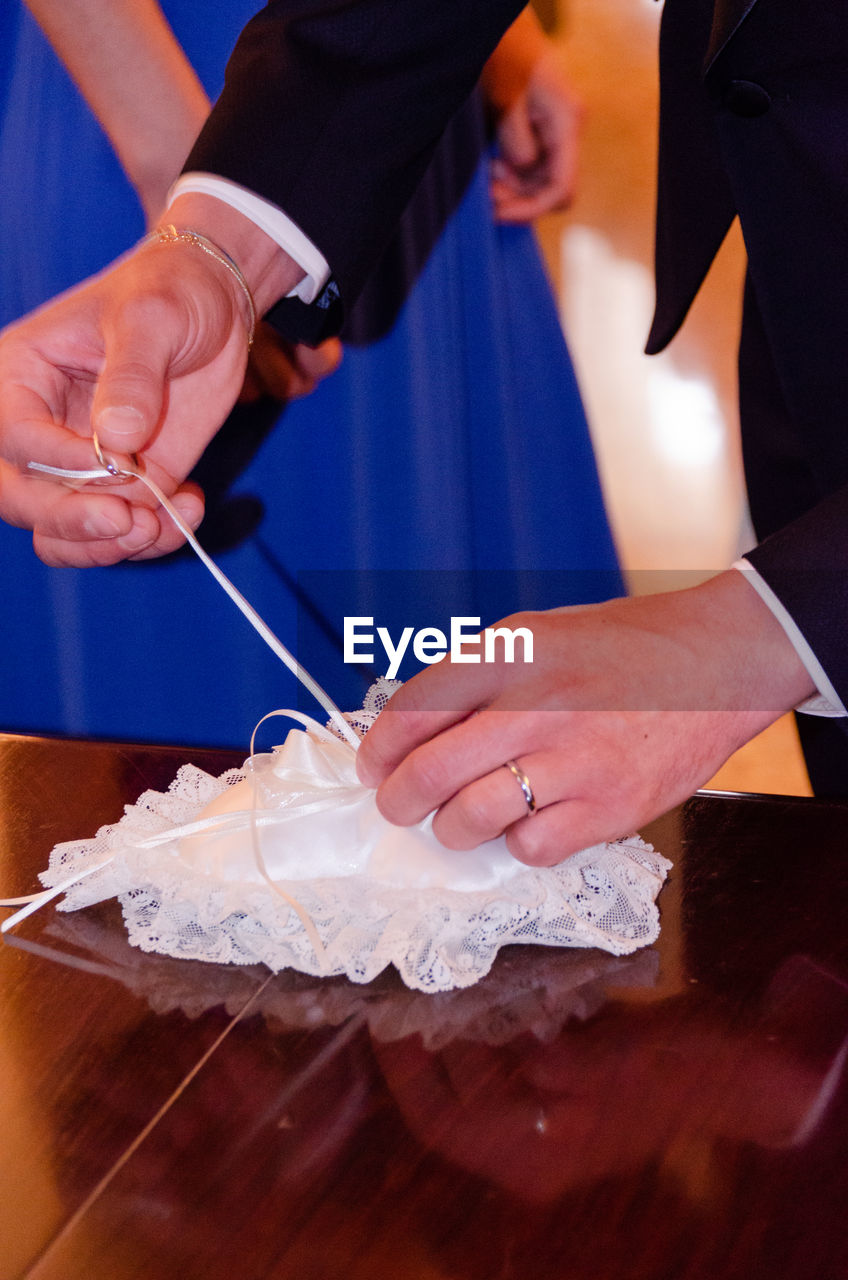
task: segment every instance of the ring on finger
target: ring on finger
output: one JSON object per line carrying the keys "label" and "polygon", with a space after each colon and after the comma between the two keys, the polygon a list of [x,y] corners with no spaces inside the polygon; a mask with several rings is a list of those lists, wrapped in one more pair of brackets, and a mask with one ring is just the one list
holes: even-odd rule
{"label": "ring on finger", "polygon": [[516,780],[522,792],[528,811],[529,815],[533,815],[537,809],[536,799],[529,779],[527,775],[518,765],[515,760],[510,760],[505,763],[503,767],[509,770]]}

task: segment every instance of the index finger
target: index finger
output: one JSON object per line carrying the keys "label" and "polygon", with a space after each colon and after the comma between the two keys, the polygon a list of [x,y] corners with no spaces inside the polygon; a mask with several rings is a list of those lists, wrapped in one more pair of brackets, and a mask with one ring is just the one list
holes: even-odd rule
{"label": "index finger", "polygon": [[429,741],[489,703],[496,695],[499,687],[495,665],[460,665],[446,659],[417,674],[396,692],[365,737],[357,754],[357,773],[364,785],[378,787],[415,748]]}
{"label": "index finger", "polygon": [[[13,466],[22,476],[45,479],[48,474],[40,469],[44,466],[70,472],[96,471],[102,469],[102,461],[96,450],[92,434],[85,433],[56,420],[56,412],[40,392],[30,386],[19,384],[6,384],[0,408],[0,456]],[[120,482],[120,497],[145,502],[142,486],[134,485],[127,491],[128,486]],[[130,456],[110,451],[108,456],[118,468],[132,470]],[[92,480],[98,491],[107,486],[104,481]],[[78,488],[82,483],[69,479],[64,482]],[[62,476],[52,476],[53,480],[62,484]]]}

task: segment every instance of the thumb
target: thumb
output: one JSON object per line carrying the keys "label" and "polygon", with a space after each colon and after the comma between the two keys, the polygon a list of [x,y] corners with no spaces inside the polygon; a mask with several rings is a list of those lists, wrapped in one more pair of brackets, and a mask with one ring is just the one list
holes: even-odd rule
{"label": "thumb", "polygon": [[103,447],[124,453],[140,452],[151,440],[162,416],[166,393],[166,377],[170,360],[169,349],[162,336],[127,318],[126,313],[112,325],[104,329],[105,361],[92,402],[92,424]]}

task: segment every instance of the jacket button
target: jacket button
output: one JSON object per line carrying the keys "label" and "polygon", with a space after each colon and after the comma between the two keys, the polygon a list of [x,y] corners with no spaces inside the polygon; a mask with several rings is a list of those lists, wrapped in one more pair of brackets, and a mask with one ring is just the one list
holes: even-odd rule
{"label": "jacket button", "polygon": [[729,83],[724,92],[723,99],[724,106],[739,117],[752,118],[760,116],[767,112],[771,104],[771,99],[768,93],[761,85],[745,80],[734,80]]}

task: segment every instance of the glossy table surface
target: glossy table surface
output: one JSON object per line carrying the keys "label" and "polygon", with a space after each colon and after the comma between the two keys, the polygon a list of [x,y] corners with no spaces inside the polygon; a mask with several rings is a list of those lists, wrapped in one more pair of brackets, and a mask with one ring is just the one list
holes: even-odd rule
{"label": "glossy table surface", "polygon": [[[380,1280],[680,1280],[687,1277],[820,1280],[848,1276],[848,928],[848,804],[704,793],[644,832],[675,865],[660,898],[662,933],[657,945],[622,959],[587,950],[507,948],[486,980],[468,991],[429,996],[407,991],[391,973],[367,987],[146,955],[127,945],[117,903],[62,915],[50,905],[8,934],[0,950],[2,1158],[0,1162],[0,1278],[186,1280],[203,1277]],[[233,754],[0,737],[0,893],[32,892],[54,842],[90,835],[148,788],[163,790],[186,759],[217,774],[238,761]]]}

